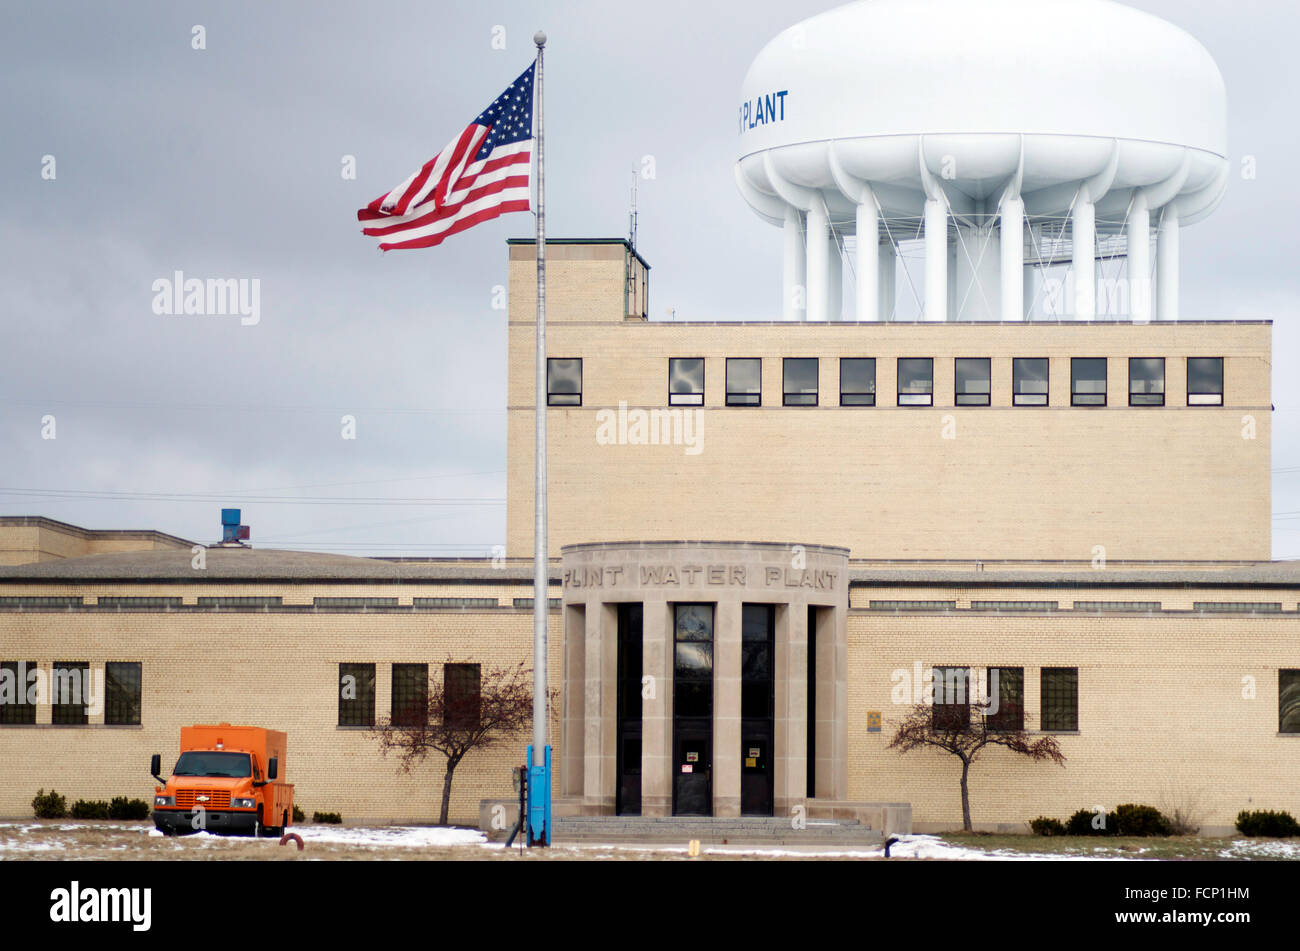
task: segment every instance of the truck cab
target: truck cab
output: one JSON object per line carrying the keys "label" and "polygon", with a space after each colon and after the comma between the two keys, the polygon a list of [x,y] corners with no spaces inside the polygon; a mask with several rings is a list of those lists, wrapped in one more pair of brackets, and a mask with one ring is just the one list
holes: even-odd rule
{"label": "truck cab", "polygon": [[161,754],[153,755],[150,772],[161,785],[155,789],[153,817],[156,827],[166,835],[182,835],[205,831],[219,834],[281,836],[293,817],[293,785],[280,780],[286,765],[287,738],[284,732],[224,723],[213,726],[203,725],[182,728],[179,756],[168,780],[160,776]]}

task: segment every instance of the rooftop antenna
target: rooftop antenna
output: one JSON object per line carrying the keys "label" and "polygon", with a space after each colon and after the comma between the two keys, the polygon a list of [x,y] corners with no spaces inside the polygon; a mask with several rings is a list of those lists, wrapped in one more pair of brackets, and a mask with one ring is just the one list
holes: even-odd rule
{"label": "rooftop antenna", "polygon": [[638,218],[637,204],[638,192],[638,170],[634,167],[632,171],[633,179],[631,194],[631,202],[629,236],[630,245],[633,251],[635,251],[637,242]]}

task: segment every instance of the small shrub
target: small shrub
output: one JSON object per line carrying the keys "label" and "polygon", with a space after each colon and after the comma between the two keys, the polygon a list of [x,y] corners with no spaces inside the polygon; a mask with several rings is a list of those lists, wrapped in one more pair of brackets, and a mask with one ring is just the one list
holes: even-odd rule
{"label": "small shrub", "polygon": [[1082,809],[1072,815],[1066,823],[1067,834],[1074,836],[1098,836],[1115,835],[1118,825],[1118,815],[1114,812],[1105,813],[1104,822],[1101,828],[1094,827],[1094,821],[1098,819],[1098,814],[1092,810]]}
{"label": "small shrub", "polygon": [[319,812],[314,812],[312,819],[313,823],[330,824],[341,824],[342,820],[341,815],[337,813]]}
{"label": "small shrub", "polygon": [[140,820],[149,818],[151,809],[148,803],[143,800],[120,796],[114,798],[108,805],[108,818],[116,820]]}
{"label": "small shrub", "polygon": [[70,817],[75,819],[104,820],[109,819],[109,804],[104,801],[79,800],[73,804],[68,813]]}
{"label": "small shrub", "polygon": [[41,788],[32,801],[32,806],[36,819],[61,819],[67,817],[67,807],[65,798],[52,789],[48,794]]}
{"label": "small shrub", "polygon": [[1255,811],[1243,811],[1237,816],[1236,827],[1243,835],[1251,837],[1291,837],[1300,835],[1300,825],[1289,812],[1259,810]]}
{"label": "small shrub", "polygon": [[1030,821],[1029,825],[1033,834],[1041,836],[1061,836],[1066,834],[1066,826],[1057,819],[1041,816]]}
{"label": "small shrub", "polygon": [[1158,809],[1150,806],[1137,804],[1124,804],[1116,808],[1116,834],[1124,836],[1169,836],[1173,834],[1172,824]]}
{"label": "small shrub", "polygon": [[305,813],[296,803],[292,809],[292,821],[295,823],[304,823],[306,820]]}

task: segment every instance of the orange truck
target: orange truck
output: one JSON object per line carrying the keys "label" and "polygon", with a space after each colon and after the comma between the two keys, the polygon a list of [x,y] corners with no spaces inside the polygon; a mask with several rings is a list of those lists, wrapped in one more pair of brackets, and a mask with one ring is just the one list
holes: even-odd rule
{"label": "orange truck", "polygon": [[280,837],[293,818],[293,785],[279,780],[286,768],[287,734],[258,727],[224,724],[181,727],[180,754],[169,780],[160,775],[161,755],[153,754],[150,773],[161,786],[155,789],[153,817],[156,827],[166,835],[184,835],[206,830],[213,833]]}

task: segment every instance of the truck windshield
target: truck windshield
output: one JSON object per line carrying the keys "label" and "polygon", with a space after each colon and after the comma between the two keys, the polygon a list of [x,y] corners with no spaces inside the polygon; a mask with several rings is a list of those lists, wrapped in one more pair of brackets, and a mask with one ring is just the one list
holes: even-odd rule
{"label": "truck windshield", "polygon": [[246,753],[203,751],[189,751],[181,754],[172,773],[176,776],[195,776],[237,778],[251,776],[251,755]]}

